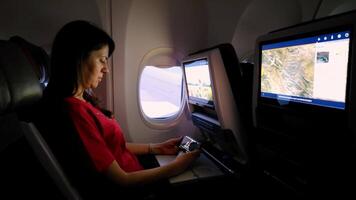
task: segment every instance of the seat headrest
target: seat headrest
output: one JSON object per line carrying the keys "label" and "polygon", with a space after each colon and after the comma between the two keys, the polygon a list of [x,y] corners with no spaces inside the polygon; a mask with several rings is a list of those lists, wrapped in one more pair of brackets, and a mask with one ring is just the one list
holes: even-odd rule
{"label": "seat headrest", "polygon": [[8,41],[0,40],[0,114],[15,111],[20,108],[26,106],[30,105],[34,103],[41,98],[42,94],[42,90],[35,72],[34,71],[31,64],[18,46]]}
{"label": "seat headrest", "polygon": [[37,76],[42,87],[45,88],[49,80],[50,70],[50,58],[46,51],[42,48],[41,47],[31,43],[19,36],[13,36],[8,40],[18,45],[21,49],[24,54],[31,64]]}

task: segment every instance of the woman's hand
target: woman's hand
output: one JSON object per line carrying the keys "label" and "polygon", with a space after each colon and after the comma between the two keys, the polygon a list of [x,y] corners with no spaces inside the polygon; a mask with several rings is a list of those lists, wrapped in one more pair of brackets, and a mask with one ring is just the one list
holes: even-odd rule
{"label": "woman's hand", "polygon": [[151,147],[151,153],[155,154],[168,155],[175,155],[177,154],[179,150],[178,146],[182,138],[180,137],[176,138],[170,139],[166,141],[161,143],[151,144],[150,149]]}
{"label": "woman's hand", "polygon": [[192,152],[187,152],[183,153],[183,152],[178,155],[173,162],[175,162],[178,167],[179,171],[181,172],[183,171],[190,166],[193,162],[194,161],[199,157],[201,151],[197,149],[198,150],[190,151]]}

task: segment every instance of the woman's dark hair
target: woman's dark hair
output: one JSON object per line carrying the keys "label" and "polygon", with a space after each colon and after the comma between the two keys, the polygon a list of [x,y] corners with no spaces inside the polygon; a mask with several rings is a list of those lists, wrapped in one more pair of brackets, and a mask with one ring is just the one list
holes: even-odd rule
{"label": "woman's dark hair", "polygon": [[79,20],[70,22],[62,27],[55,37],[52,47],[51,56],[51,66],[49,83],[45,91],[44,96],[50,98],[58,100],[67,97],[72,96],[78,88],[78,81],[81,81],[81,64],[90,54],[90,52],[101,49],[103,46],[108,45],[109,49],[109,55],[110,57],[115,47],[114,41],[106,32],[87,21]]}

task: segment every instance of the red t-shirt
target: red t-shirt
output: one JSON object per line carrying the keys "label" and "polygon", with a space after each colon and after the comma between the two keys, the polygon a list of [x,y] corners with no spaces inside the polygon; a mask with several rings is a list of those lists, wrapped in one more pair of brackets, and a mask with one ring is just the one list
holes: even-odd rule
{"label": "red t-shirt", "polygon": [[96,168],[100,172],[106,170],[113,161],[116,160],[122,169],[127,172],[137,171],[143,169],[135,155],[126,148],[126,142],[121,129],[116,120],[107,117],[99,110],[90,104],[74,97],[69,97],[64,100],[67,103],[69,114],[74,124],[75,128],[92,160]]}

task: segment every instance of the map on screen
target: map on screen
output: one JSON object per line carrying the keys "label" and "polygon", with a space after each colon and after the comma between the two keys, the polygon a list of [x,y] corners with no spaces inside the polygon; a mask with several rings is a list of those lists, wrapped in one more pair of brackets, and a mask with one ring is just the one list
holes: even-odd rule
{"label": "map on screen", "polygon": [[261,97],[273,98],[281,100],[292,101],[310,104],[314,104],[329,107],[344,108],[346,93],[347,70],[350,38],[349,37],[349,31],[344,31],[305,38],[263,45],[262,44],[261,67]]}

